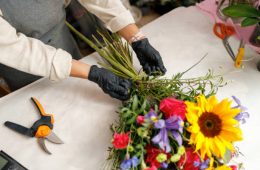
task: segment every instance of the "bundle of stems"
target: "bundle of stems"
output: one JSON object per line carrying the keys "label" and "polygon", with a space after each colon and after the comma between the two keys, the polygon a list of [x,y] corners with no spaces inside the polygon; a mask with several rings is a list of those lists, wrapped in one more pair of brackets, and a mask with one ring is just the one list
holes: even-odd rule
{"label": "bundle of stems", "polygon": [[98,52],[100,56],[104,59],[104,62],[99,62],[99,64],[103,67],[124,78],[130,79],[134,81],[140,80],[146,75],[142,72],[138,73],[133,66],[133,58],[131,50],[127,42],[123,42],[119,35],[115,33],[111,34],[107,31],[98,31],[99,35],[101,36],[103,41],[98,40],[98,38],[94,36],[92,37],[95,41],[94,43],[78,31],[71,25],[67,22],[66,23],[70,30],[74,33],[91,47]]}
{"label": "bundle of stems", "polygon": [[184,72],[178,73],[170,79],[164,78],[157,78],[160,76],[148,76],[142,71],[137,72],[133,65],[133,56],[132,51],[129,44],[123,41],[119,35],[115,33],[110,33],[107,31],[98,31],[98,32],[102,39],[102,41],[98,40],[98,38],[93,35],[94,43],[78,31],[71,25],[67,21],[66,23],[70,30],[74,33],[91,47],[98,52],[104,61],[105,62],[98,62],[101,66],[111,71],[117,75],[131,80],[134,82],[134,90],[132,91],[132,95],[147,96],[151,97],[157,100],[160,100],[165,97],[177,94],[182,94],[184,99],[187,93],[196,95],[199,93],[204,93],[208,88],[210,95],[216,92],[218,87],[224,85],[223,81],[222,76],[215,76],[211,70],[204,76],[195,78],[182,78],[184,74],[193,68],[198,64],[205,58],[207,54],[199,61],[192,66]]}

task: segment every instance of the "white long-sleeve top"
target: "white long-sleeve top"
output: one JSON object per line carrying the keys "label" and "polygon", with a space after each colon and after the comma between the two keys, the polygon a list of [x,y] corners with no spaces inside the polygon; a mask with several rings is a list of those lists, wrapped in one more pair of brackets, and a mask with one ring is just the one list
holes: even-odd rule
{"label": "white long-sleeve top", "polygon": [[[45,77],[49,77],[50,80],[57,81],[67,78],[69,75],[71,70],[72,56],[68,53],[61,49],[57,49],[51,46],[47,45],[36,39],[28,37],[21,33],[17,32],[15,28],[13,27],[5,20],[0,8],[0,63],[24,72]],[[125,9],[120,0],[78,0],[86,9],[94,14],[102,20],[105,24],[112,32],[116,32],[129,24],[134,23],[134,19],[129,11]]]}

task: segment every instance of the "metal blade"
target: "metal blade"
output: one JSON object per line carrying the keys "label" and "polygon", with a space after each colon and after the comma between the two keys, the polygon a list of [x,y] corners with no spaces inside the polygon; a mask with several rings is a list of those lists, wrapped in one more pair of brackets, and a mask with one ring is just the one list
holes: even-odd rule
{"label": "metal blade", "polygon": [[33,137],[34,135],[31,129],[28,128],[18,124],[12,122],[6,121],[4,124],[5,126],[21,134],[26,135],[30,137]]}
{"label": "metal blade", "polygon": [[47,136],[45,137],[46,139],[53,143],[58,144],[64,144],[64,142],[53,132],[52,132]]}
{"label": "metal blade", "polygon": [[227,37],[222,41],[225,48],[228,53],[232,59],[234,61],[235,61],[236,57],[228,41],[228,38],[230,37]]}
{"label": "metal blade", "polygon": [[46,153],[51,154],[52,154],[47,148],[45,144],[45,139],[43,138],[38,138],[38,142],[40,146]]}

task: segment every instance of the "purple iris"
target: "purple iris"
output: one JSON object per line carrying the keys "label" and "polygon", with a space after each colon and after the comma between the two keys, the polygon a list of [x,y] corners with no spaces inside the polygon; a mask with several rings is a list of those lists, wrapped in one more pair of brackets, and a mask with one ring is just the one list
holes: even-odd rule
{"label": "purple iris", "polygon": [[182,120],[180,117],[176,116],[172,116],[166,120],[161,120],[163,119],[158,120],[154,125],[156,129],[160,129],[160,132],[152,139],[153,143],[158,144],[162,150],[163,150],[167,153],[169,153],[171,150],[169,142],[168,133],[169,132],[170,132],[180,146],[182,145],[182,138],[180,134],[181,133],[183,132]]}
{"label": "purple iris", "polygon": [[161,165],[163,169],[167,169],[168,168],[168,164],[165,162],[164,161]]}
{"label": "purple iris", "polygon": [[143,117],[146,119],[152,120],[153,116],[155,118],[159,118],[158,117],[157,113],[153,110],[151,110]]}
{"label": "purple iris", "polygon": [[199,170],[204,170],[208,168],[209,167],[210,159],[205,160],[207,161],[202,162],[194,161],[193,165],[195,166],[193,167],[198,167],[201,169]]}
{"label": "purple iris", "polygon": [[139,161],[137,157],[135,156],[130,159],[125,160],[121,163],[120,168],[122,170],[128,170],[132,168],[132,167],[136,167],[139,163]]}
{"label": "purple iris", "polygon": [[232,108],[238,108],[242,111],[240,113],[235,116],[235,118],[237,121],[241,121],[243,125],[245,123],[247,118],[249,118],[249,113],[247,111],[248,109],[244,106],[242,106],[240,101],[237,97],[233,96],[232,97],[233,99],[236,103],[238,105]]}

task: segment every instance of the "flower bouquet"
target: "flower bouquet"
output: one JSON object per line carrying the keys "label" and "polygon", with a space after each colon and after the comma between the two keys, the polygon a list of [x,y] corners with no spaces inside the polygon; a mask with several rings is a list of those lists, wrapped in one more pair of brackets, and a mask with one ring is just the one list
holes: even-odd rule
{"label": "flower bouquet", "polygon": [[[159,169],[180,170],[232,170],[241,169],[242,164],[238,163],[231,163],[233,158],[237,157],[240,153],[234,145],[235,142],[242,140],[242,132],[240,128],[240,123],[245,123],[245,118],[249,117],[246,109],[235,96],[232,96],[232,100],[228,99],[218,100],[215,95],[219,87],[226,85],[221,76],[215,75],[210,70],[205,76],[193,78],[183,78],[186,72],[196,66],[199,62],[184,72],[175,74],[171,79],[163,78],[159,76],[148,77],[142,71],[138,72],[133,66],[132,58],[132,54],[128,44],[122,41],[117,34],[100,33],[104,40],[104,44],[100,43],[94,36],[96,43],[90,41],[84,37],[78,32],[68,25],[72,30],[97,51],[104,60],[99,64],[120,76],[133,80],[133,88],[131,92],[131,98],[122,104],[118,111],[119,119],[111,127],[113,134],[112,145],[109,149],[109,155],[108,160],[102,169],[111,170],[155,170]],[[232,105],[233,100],[236,105]]]}

